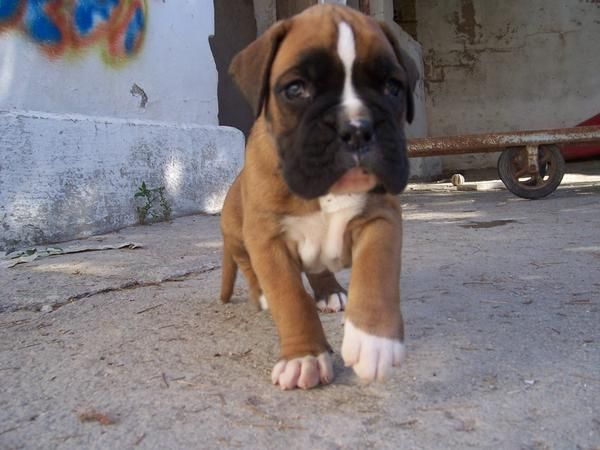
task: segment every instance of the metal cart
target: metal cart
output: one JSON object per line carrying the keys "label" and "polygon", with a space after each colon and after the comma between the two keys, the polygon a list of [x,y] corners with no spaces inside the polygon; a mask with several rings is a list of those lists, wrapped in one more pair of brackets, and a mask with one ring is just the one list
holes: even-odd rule
{"label": "metal cart", "polygon": [[471,153],[502,152],[498,160],[498,170],[500,178],[509,190],[517,196],[528,199],[537,199],[549,195],[560,185],[565,171],[565,162],[559,147],[565,144],[580,144],[596,142],[600,143],[600,126],[583,126],[570,128],[496,133],[412,139],[408,141],[408,157],[418,157],[441,156]]}

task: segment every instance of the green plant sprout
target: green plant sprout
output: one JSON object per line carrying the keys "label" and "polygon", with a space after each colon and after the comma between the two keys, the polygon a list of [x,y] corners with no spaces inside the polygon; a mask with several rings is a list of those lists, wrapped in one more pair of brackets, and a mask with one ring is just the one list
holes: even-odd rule
{"label": "green plant sprout", "polygon": [[[134,199],[141,198],[144,203],[136,208],[139,223],[142,225],[153,222],[162,221],[168,221],[171,219],[172,209],[165,195],[165,187],[161,186],[156,188],[148,188],[145,182],[143,181],[134,195]],[[150,218],[150,222],[148,222],[148,218]]]}

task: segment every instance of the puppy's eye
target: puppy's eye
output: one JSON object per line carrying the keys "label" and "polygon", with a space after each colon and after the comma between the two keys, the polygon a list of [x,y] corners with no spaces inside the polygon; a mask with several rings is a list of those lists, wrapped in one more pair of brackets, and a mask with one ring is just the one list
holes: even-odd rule
{"label": "puppy's eye", "polygon": [[384,94],[387,95],[395,97],[399,96],[402,91],[403,87],[402,83],[400,81],[393,79],[389,79],[386,83],[384,87]]}
{"label": "puppy's eye", "polygon": [[304,82],[300,80],[296,80],[286,85],[284,89],[284,94],[288,100],[294,100],[300,98],[305,98],[309,97],[309,93]]}

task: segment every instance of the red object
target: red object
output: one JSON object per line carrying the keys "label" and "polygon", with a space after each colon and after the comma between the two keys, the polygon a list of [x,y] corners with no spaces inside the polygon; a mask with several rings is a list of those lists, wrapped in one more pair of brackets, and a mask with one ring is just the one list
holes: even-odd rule
{"label": "red object", "polygon": [[[591,144],[569,145],[562,145],[561,152],[566,161],[587,159],[600,156],[600,144]],[[600,125],[600,114],[597,115],[575,126],[585,126]]]}

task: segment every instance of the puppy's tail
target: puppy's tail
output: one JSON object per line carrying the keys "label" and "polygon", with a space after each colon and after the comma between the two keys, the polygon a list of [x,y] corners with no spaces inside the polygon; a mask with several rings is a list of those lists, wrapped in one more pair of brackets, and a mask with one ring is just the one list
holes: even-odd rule
{"label": "puppy's tail", "polygon": [[233,258],[231,253],[225,245],[223,249],[222,270],[222,280],[220,298],[222,303],[228,303],[231,298],[237,274],[237,265]]}

